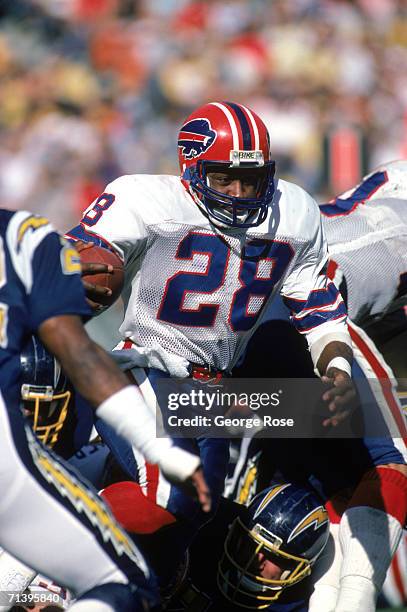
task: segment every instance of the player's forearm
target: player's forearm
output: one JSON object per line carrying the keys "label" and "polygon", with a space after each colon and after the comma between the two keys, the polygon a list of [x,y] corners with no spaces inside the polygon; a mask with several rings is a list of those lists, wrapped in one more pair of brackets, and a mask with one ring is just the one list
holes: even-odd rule
{"label": "player's forearm", "polygon": [[[326,345],[318,359],[316,366],[320,374],[322,375],[326,374],[328,368],[332,362],[333,359],[340,358],[344,359],[349,365],[349,370],[352,363],[353,357],[352,350],[349,345],[339,341],[333,341]],[[336,361],[338,369],[343,369],[347,365],[343,362],[344,367],[340,367],[340,360]]]}
{"label": "player's forearm", "polygon": [[[328,320],[318,325],[306,332],[306,337],[314,367],[320,375],[325,375],[327,366],[332,359],[338,357],[346,360],[351,364],[353,357],[352,342],[345,317],[341,317],[340,319]],[[345,364],[348,372],[349,366]]]}
{"label": "player's forearm", "polygon": [[40,338],[45,345],[56,357],[61,364],[65,373],[75,387],[92,406],[96,407],[106,400],[109,396],[128,385],[128,380],[105,351],[90,339],[83,327],[79,317],[67,315],[50,318],[41,325],[38,331]]}
{"label": "player's forearm", "polygon": [[166,476],[172,480],[183,481],[190,477],[200,465],[200,458],[173,445],[171,440],[165,437],[157,438],[155,418],[134,385],[129,385],[110,397],[97,408],[96,415],[114,428],[117,433],[137,447],[149,462],[159,464]]}
{"label": "player's forearm", "polygon": [[200,463],[199,458],[179,448],[174,447],[169,438],[157,438],[155,419],[135,385],[129,385],[129,381],[106,352],[89,338],[78,316],[59,316],[45,321],[38,330],[41,340],[60,362],[66,374],[75,387],[88,402],[95,408],[97,416],[105,421],[120,435],[139,449],[149,462],[158,463],[167,476],[175,480],[184,481],[197,469]]}

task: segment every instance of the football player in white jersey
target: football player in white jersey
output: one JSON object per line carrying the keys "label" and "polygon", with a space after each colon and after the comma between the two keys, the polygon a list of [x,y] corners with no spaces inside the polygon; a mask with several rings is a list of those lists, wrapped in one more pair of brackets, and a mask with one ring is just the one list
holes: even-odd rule
{"label": "football player in white jersey", "polygon": [[356,323],[366,328],[392,311],[407,304],[407,161],[400,160],[381,166],[365,177],[361,183],[328,203],[320,205],[323,224],[329,246],[330,256],[329,276],[339,285],[344,279],[349,318]]}
{"label": "football player in white jersey", "polygon": [[340,289],[347,302],[349,318],[363,329],[375,343],[399,380],[399,391],[407,391],[407,361],[405,354],[407,337],[407,160],[399,160],[382,165],[365,177],[359,185],[320,207],[330,252],[328,274]]}
{"label": "football player in white jersey", "polygon": [[[324,396],[330,411],[324,426],[334,426],[347,416],[354,392],[350,376],[351,344],[346,325],[346,310],[335,285],[327,280],[324,269],[327,259],[327,248],[317,204],[302,188],[274,177],[276,163],[272,160],[268,132],[262,120],[245,105],[228,102],[212,102],[196,109],[184,122],[179,133],[178,147],[181,176],[130,175],[117,178],[87,209],[79,225],[67,234],[74,240],[91,241],[116,251],[125,263],[125,284],[123,295],[125,313],[120,332],[123,340],[115,353],[123,368],[131,370],[147,402],[155,406],[156,380],[167,375],[203,379],[221,375],[232,369],[251,335],[260,323],[267,305],[278,292],[285,297],[293,313],[293,321],[299,332],[306,336],[313,361],[320,374],[331,386]],[[138,480],[147,494],[173,514],[196,526],[204,518],[195,507],[129,447],[125,448],[105,426],[98,429],[130,477]],[[221,438],[176,441],[186,448],[195,447],[203,460],[204,473],[215,503],[222,491],[229,455],[228,442]]]}
{"label": "football player in white jersey", "polygon": [[331,204],[340,201],[342,206],[350,210],[356,204],[365,202],[370,200],[388,198],[407,199],[407,160],[395,160],[382,164],[363,177],[359,184],[338,196],[333,200],[328,203]]}
{"label": "football player in white jersey", "polygon": [[[334,483],[336,466],[344,475],[350,455],[355,465],[353,475],[361,472],[360,482],[348,477],[348,485],[353,492],[346,505],[343,493],[342,510],[331,513],[332,531],[336,538],[336,561],[319,582],[310,603],[310,612],[361,609],[374,610],[375,599],[382,586],[386,571],[401,535],[407,509],[407,456],[405,444],[407,430],[397,398],[394,374],[364,330],[354,324],[354,319],[371,335],[397,340],[398,350],[391,353],[397,358],[389,363],[402,376],[406,376],[406,344],[398,341],[405,336],[407,328],[405,310],[399,307],[406,303],[407,285],[407,199],[407,161],[388,163],[371,173],[356,187],[330,202],[320,206],[331,257],[327,274],[336,282],[347,302],[350,319],[349,325],[354,351],[353,375],[356,383],[365,379],[374,390],[376,402],[386,421],[395,423],[391,430],[400,432],[396,439],[365,439],[364,445],[372,460],[371,469],[363,475],[363,456],[356,460],[356,447],[347,451],[344,441],[329,461],[326,451],[327,469],[322,478],[323,488]],[[274,309],[273,317],[281,335],[280,341],[288,345],[287,315]],[[268,342],[272,334],[265,327],[259,331],[260,342]],[[291,348],[289,361],[291,368],[296,350]],[[331,511],[337,503],[337,494],[335,503],[327,502]],[[255,456],[257,451],[253,445],[249,452]],[[313,455],[317,456],[317,442],[313,447]],[[287,466],[291,459],[280,459],[281,461]],[[384,540],[376,535],[388,532]],[[397,557],[391,567],[397,569]],[[239,465],[245,464],[241,455]],[[250,469],[250,458],[245,465]]]}
{"label": "football player in white jersey", "polygon": [[[407,387],[407,311],[407,160],[399,160],[382,165],[363,178],[360,184],[329,202],[320,206],[324,228],[326,233],[330,252],[328,275],[339,287],[348,307],[350,332],[353,340],[356,360],[368,380],[378,380],[383,392],[380,397],[376,396],[384,414],[398,418],[400,422],[400,439],[396,441],[406,460],[406,451],[401,437],[407,440],[397,399],[396,388],[400,399]],[[399,523],[399,532],[405,519],[407,502],[407,465],[388,462],[381,469],[381,496],[389,522],[389,530]],[[373,534],[370,564],[363,560],[363,551],[354,554],[355,567],[347,569],[355,575],[349,579],[362,581],[369,576],[378,591],[382,584],[385,566],[383,553],[377,541],[375,548]],[[391,591],[390,585],[398,585],[402,597],[403,587],[399,569],[399,559],[402,555],[402,547],[393,559],[387,575],[385,590]],[[359,501],[375,507],[374,488],[366,490]],[[398,472],[398,486],[394,487],[394,471]],[[347,538],[341,537],[345,545],[352,540],[349,532]],[[339,585],[338,577],[331,576],[331,582]],[[329,574],[322,581],[330,582]]]}

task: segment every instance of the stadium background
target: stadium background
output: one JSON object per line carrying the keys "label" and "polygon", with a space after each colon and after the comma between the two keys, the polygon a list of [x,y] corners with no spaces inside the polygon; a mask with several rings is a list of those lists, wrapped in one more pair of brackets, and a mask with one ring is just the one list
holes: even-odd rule
{"label": "stadium background", "polygon": [[[364,173],[383,162],[407,157],[407,11],[404,0],[0,0],[0,199],[2,207],[31,210],[48,216],[59,230],[65,231],[76,224],[82,211],[112,178],[128,173],[178,173],[175,139],[181,122],[193,107],[215,98],[238,101],[253,107],[267,122],[279,175],[300,184],[322,201],[354,185]],[[108,349],[115,343],[121,311],[120,304],[89,324],[91,333]]]}
{"label": "stadium background", "polygon": [[[385,161],[407,156],[407,12],[403,0],[0,0],[0,199],[2,206],[14,209],[26,208],[47,215],[62,232],[76,224],[81,212],[112,178],[128,173],[178,173],[175,142],[180,123],[193,107],[214,98],[235,100],[249,105],[261,114],[268,126],[280,176],[298,183],[321,200],[330,197],[355,184],[366,171]],[[90,325],[98,340],[110,348],[118,337],[114,330],[121,310],[119,305]]]}

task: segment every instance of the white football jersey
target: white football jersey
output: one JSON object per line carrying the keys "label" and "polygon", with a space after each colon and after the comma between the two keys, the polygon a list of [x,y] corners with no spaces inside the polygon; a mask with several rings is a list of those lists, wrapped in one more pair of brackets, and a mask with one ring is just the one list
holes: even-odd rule
{"label": "white football jersey", "polygon": [[[335,282],[340,283],[342,273],[346,279],[348,313],[350,318],[358,323],[363,323],[367,317],[378,317],[406,301],[407,295],[407,200],[393,198],[381,199],[372,198],[354,205],[350,212],[333,214],[333,204],[321,206],[324,228],[328,242],[331,259],[338,265],[338,270],[331,269],[336,272]],[[325,214],[328,205],[331,214]]]}
{"label": "white football jersey", "polygon": [[407,160],[396,160],[379,166],[365,176],[357,186],[343,193],[335,200],[352,201],[356,201],[388,198],[407,199]]}
{"label": "white football jersey", "polygon": [[121,336],[141,346],[154,347],[159,346],[194,363],[207,364],[222,370],[231,369],[248,339],[258,325],[269,302],[276,292],[282,292],[294,314],[294,321],[300,332],[309,335],[318,326],[319,336],[332,331],[341,331],[347,313],[333,283],[327,286],[326,277],[319,274],[327,259],[327,249],[317,204],[306,192],[296,185],[280,180],[276,184],[276,194],[267,219],[261,226],[246,230],[234,229],[220,231],[204,216],[179,178],[174,176],[130,175],[119,178],[107,186],[106,191],[86,211],[80,225],[68,234],[73,237],[110,243],[125,261],[125,287],[123,293],[125,316],[120,330]]}

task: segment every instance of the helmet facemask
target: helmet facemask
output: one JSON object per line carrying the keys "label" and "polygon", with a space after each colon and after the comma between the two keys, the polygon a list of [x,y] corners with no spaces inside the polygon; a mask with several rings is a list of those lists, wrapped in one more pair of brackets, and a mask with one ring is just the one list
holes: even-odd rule
{"label": "helmet facemask", "polygon": [[54,392],[53,386],[43,386],[23,384],[21,388],[21,395],[23,402],[23,413],[29,420],[33,430],[41,441],[51,449],[57,441],[59,433],[62,428],[66,418],[71,394],[69,390],[58,392]]}
{"label": "helmet facemask", "polygon": [[[216,225],[220,227],[244,228],[255,227],[264,222],[268,213],[268,208],[272,201],[274,193],[274,178],[275,165],[273,161],[264,162],[261,150],[258,156],[259,162],[255,165],[242,163],[238,164],[201,160],[197,162],[195,167],[190,167],[188,173],[190,180],[190,188],[198,205],[212,221]],[[233,179],[243,180],[247,177],[254,177],[255,197],[240,197],[223,193],[212,186],[210,175],[217,173],[226,175],[230,174]]]}
{"label": "helmet facemask", "polygon": [[[225,597],[240,607],[251,609],[261,609],[266,608],[281,595],[283,589],[296,584],[311,573],[311,564],[309,560],[290,554],[279,548],[282,543],[281,539],[265,531],[261,525],[257,524],[250,531],[238,517],[231,526],[225,542],[224,553],[219,563],[217,580],[219,588]],[[262,564],[259,560],[260,555],[266,560],[271,562],[281,570],[279,578],[267,578],[262,575]]]}
{"label": "helmet facemask", "polygon": [[58,436],[63,426],[68,413],[68,408],[71,397],[68,381],[64,374],[58,361],[49,353],[36,336],[31,336],[22,350],[20,355],[21,377],[21,408],[23,413],[27,418],[37,436],[43,443],[52,448],[58,440]]}

